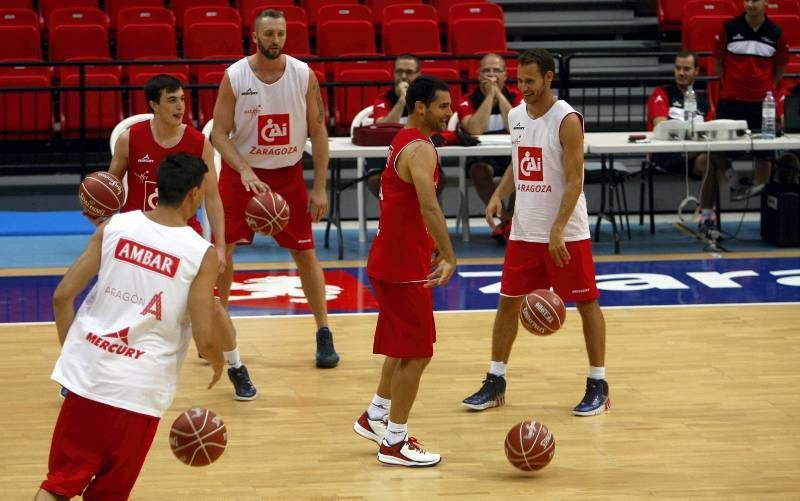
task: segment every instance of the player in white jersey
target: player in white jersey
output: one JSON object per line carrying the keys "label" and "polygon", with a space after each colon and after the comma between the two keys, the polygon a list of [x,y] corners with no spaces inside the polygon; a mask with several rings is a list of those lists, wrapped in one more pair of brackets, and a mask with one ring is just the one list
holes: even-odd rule
{"label": "player in white jersey", "polygon": [[[257,48],[255,53],[236,62],[227,69],[222,81],[214,111],[214,124],[210,140],[224,158],[219,182],[225,215],[225,240],[228,266],[218,283],[221,301],[227,305],[233,278],[232,256],[237,244],[252,244],[253,232],[246,223],[244,215],[246,204],[253,195],[269,190],[279,194],[288,202],[290,217],[285,229],[272,237],[280,246],[288,249],[297,266],[302,287],[316,322],[316,366],[322,368],[334,368],[339,362],[328,321],[324,275],[315,252],[311,223],[320,221],[328,207],[326,188],[328,164],[328,139],[319,84],[316,77],[307,64],[282,53],[286,38],[286,21],[281,11],[268,9],[256,17],[252,36]],[[310,137],[313,149],[314,181],[310,192],[306,189],[301,160],[306,140]]]}
{"label": "player in white jersey", "polygon": [[489,371],[480,390],[463,401],[465,407],[478,410],[504,405],[506,368],[518,328],[518,314],[524,296],[536,289],[552,287],[565,301],[575,302],[581,318],[590,367],[584,398],[572,411],[574,415],[585,416],[600,414],[610,406],[608,385],[605,379],[605,320],[599,305],[583,185],[583,118],[568,103],[556,99],[551,90],[556,68],[553,59],[545,49],[532,49],[520,54],[517,82],[525,101],[510,111],[508,117],[512,143],[512,169],[507,169],[487,206],[486,217],[490,227],[494,227],[494,217],[499,217],[503,200],[515,191],[516,199],[510,238],[505,257],[498,308],[493,328],[491,362]]}
{"label": "player in white jersey", "polygon": [[[171,406],[177,384],[177,377],[191,336],[214,370],[209,389],[220,379],[224,362],[214,320],[215,299],[213,293],[218,267],[214,248],[185,223],[202,204],[207,165],[198,157],[182,153],[166,157],[158,171],[159,204],[152,212],[135,211],[116,215],[99,226],[85,249],[58,284],[53,300],[57,331],[62,350],[51,377],[68,390],[53,433],[47,476],[36,496],[36,500],[62,499],[80,495],[86,500],[128,499],[156,432],[160,416]],[[98,280],[76,314],[73,304],[79,294],[96,276]],[[189,335],[188,318],[193,326]]]}

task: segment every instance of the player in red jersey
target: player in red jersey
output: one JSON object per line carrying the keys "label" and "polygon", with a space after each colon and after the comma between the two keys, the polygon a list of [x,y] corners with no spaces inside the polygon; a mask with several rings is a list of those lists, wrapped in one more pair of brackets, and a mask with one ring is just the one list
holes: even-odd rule
{"label": "player in red jersey", "polygon": [[421,76],[412,82],[407,92],[409,115],[407,127],[398,132],[389,148],[389,154],[381,181],[379,228],[369,254],[367,272],[380,309],[374,338],[373,353],[386,355],[379,384],[370,406],[353,425],[356,433],[379,444],[378,460],[384,463],[416,467],[437,465],[441,460],[440,455],[424,451],[414,437],[408,437],[407,420],[417,392],[421,375],[433,355],[433,344],[436,338],[431,288],[447,283],[455,271],[456,260],[443,215],[436,196],[436,188],[439,178],[438,154],[429,138],[432,134],[445,130],[451,114],[449,87],[438,78]]}
{"label": "player in red jersey", "polygon": [[[136,210],[149,211],[158,205],[157,168],[163,158],[178,152],[188,153],[201,157],[209,168],[206,177],[204,196],[205,206],[214,235],[225,235],[225,225],[222,202],[219,194],[211,144],[201,132],[183,123],[184,108],[184,93],[180,81],[170,75],[158,75],[149,80],[144,86],[144,95],[153,112],[153,119],[135,124],[121,134],[115,144],[114,154],[108,171],[121,179],[127,175],[127,198],[120,212]],[[223,347],[225,359],[229,366],[228,375],[235,389],[234,400],[253,400],[257,392],[250,379],[247,367],[242,363],[235,337],[235,330],[223,306],[216,301],[215,311],[218,324],[216,331],[223,333]],[[215,250],[218,260],[218,270],[220,274],[224,273],[226,262],[225,245],[216,245]],[[202,235],[202,229],[195,215],[187,223]]]}

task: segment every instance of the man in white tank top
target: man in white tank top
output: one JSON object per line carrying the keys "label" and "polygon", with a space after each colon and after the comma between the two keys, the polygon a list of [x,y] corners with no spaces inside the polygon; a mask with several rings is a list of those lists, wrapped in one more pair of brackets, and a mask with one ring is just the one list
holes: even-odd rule
{"label": "man in white tank top", "polygon": [[584,398],[572,411],[574,415],[587,416],[599,414],[610,407],[608,384],[605,380],[605,320],[598,301],[585,198],[583,192],[583,118],[568,103],[556,99],[550,90],[555,74],[554,59],[545,49],[532,49],[519,55],[518,84],[525,101],[510,111],[508,117],[512,143],[512,169],[507,169],[486,208],[486,218],[491,228],[495,226],[494,217],[500,217],[503,199],[515,192],[516,197],[510,237],[505,257],[498,308],[493,328],[491,362],[489,371],[480,390],[463,401],[465,407],[476,411],[504,405],[506,367],[518,328],[518,314],[525,295],[537,289],[553,289],[565,301],[575,303],[580,314],[590,367]]}
{"label": "man in white tank top", "polygon": [[[47,476],[35,498],[39,500],[60,499],[83,495],[84,499],[127,499],[151,445],[161,416],[172,404],[180,368],[191,336],[212,368],[213,374],[209,389],[220,379],[224,362],[218,336],[213,332],[214,288],[217,272],[217,259],[213,247],[185,223],[203,202],[206,164],[198,157],[182,153],[166,157],[158,170],[159,205],[151,212],[134,211],[115,215],[98,228],[84,251],[69,269],[53,294],[54,314],[62,351],[51,377],[68,390],[53,433]],[[98,280],[76,314],[73,301],[95,276]],[[192,323],[191,335],[187,326],[187,313]]]}
{"label": "man in white tank top", "polygon": [[[283,196],[289,206],[290,218],[285,229],[272,237],[279,245],[289,250],[298,269],[302,286],[317,325],[316,366],[322,368],[334,368],[339,362],[328,322],[324,275],[315,252],[311,224],[320,220],[329,207],[326,189],[328,162],[328,140],[323,103],[317,78],[307,64],[282,53],[286,38],[286,21],[281,11],[265,10],[255,19],[252,37],[258,51],[230,66],[223,77],[214,111],[214,124],[210,140],[224,159],[219,180],[225,215],[227,268],[217,284],[221,299],[226,306],[233,278],[232,256],[237,244],[252,244],[253,233],[245,222],[244,211],[247,203],[253,195],[271,190]],[[301,162],[305,141],[309,136],[313,147],[314,181],[310,192],[306,190]]]}

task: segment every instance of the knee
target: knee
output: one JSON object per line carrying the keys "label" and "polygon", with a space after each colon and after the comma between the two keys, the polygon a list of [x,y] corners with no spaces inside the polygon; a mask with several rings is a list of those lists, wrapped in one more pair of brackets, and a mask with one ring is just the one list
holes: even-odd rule
{"label": "knee", "polygon": [[598,300],[593,298],[592,300],[576,302],[576,307],[582,317],[583,316],[591,315],[602,312],[601,311]]}

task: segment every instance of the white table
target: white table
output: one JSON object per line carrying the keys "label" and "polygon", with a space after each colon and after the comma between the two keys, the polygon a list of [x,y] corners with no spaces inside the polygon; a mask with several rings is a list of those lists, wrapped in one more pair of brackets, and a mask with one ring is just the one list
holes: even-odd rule
{"label": "white table", "polygon": [[[462,237],[463,241],[469,241],[469,215],[466,170],[465,166],[467,157],[510,155],[511,146],[510,135],[504,134],[482,135],[478,136],[481,143],[475,146],[468,147],[462,146],[449,146],[437,148],[440,158],[459,157],[459,218],[461,225]],[[353,144],[350,137],[334,137],[329,139],[329,158],[334,159],[356,159],[356,178],[363,177],[366,158],[388,158],[388,146],[361,146]],[[359,235],[359,241],[366,242],[365,192],[363,183],[357,183],[357,204]],[[332,172],[332,180],[331,194],[335,196],[336,185],[341,178],[340,173]],[[313,154],[311,143],[307,140],[304,152]],[[341,259],[342,254],[341,239],[341,232],[339,228],[339,239],[340,243],[339,254]],[[331,211],[340,211],[340,207],[336,206]]]}

